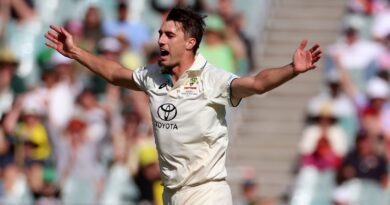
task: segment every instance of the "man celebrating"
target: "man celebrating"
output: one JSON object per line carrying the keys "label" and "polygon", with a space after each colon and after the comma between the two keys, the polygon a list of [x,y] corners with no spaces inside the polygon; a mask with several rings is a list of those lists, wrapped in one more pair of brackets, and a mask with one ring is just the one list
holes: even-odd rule
{"label": "man celebrating", "polygon": [[82,49],[75,45],[70,34],[63,28],[51,26],[54,31],[50,31],[44,36],[52,42],[45,45],[55,49],[62,54],[78,61],[94,72],[113,84],[135,90],[141,90],[147,93],[149,97],[156,145],[158,150],[161,173],[164,189],[163,199],[165,205],[200,204],[232,204],[231,191],[225,180],[226,176],[225,162],[228,139],[227,128],[225,118],[225,105],[237,106],[242,98],[266,92],[293,78],[299,74],[315,68],[315,63],[320,59],[321,53],[318,44],[305,52],[306,40],[302,41],[300,46],[293,55],[293,62],[283,67],[263,70],[255,76],[239,77],[219,69],[208,63],[206,59],[196,52],[201,41],[205,26],[202,16],[187,9],[176,8],[171,10],[166,19],[160,27],[158,43],[160,48],[160,56],[158,64],[148,65],[133,72],[112,61],[100,58]]}

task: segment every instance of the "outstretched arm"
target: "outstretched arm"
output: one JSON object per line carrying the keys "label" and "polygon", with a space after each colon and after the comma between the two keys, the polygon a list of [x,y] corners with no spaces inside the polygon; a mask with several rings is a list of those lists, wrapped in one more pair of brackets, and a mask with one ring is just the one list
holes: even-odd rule
{"label": "outstretched arm", "polygon": [[110,60],[98,57],[87,51],[82,49],[76,45],[73,40],[72,35],[67,32],[64,28],[60,28],[52,25],[49,27],[53,30],[49,30],[45,35],[46,38],[52,42],[46,44],[47,46],[52,48],[56,50],[60,53],[65,56],[76,60],[85,66],[91,71],[107,80],[109,82],[115,85],[135,90],[139,90],[133,80],[132,74],[131,70],[125,68],[118,63]]}
{"label": "outstretched arm", "polygon": [[250,96],[256,94],[261,94],[275,88],[293,78],[299,74],[307,71],[316,68],[316,62],[321,58],[321,52],[320,47],[317,43],[313,47],[306,51],[304,50],[307,44],[307,40],[303,40],[298,48],[295,52],[293,58],[293,62],[289,64],[279,68],[274,68],[266,69],[253,76],[242,77],[237,79],[232,82],[232,97],[237,98],[242,98]]}

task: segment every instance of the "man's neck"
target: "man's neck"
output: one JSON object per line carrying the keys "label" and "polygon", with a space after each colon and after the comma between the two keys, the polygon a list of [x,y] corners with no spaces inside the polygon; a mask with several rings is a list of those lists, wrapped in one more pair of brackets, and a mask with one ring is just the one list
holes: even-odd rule
{"label": "man's neck", "polygon": [[181,75],[187,71],[191,67],[195,60],[195,55],[191,55],[184,57],[182,61],[176,66],[172,68],[172,77],[174,82],[175,82],[179,79]]}

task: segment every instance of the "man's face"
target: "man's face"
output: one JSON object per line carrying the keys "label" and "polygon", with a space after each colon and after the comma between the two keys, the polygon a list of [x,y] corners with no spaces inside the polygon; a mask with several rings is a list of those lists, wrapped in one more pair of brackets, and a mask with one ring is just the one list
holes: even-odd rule
{"label": "man's face", "polygon": [[346,40],[347,44],[351,45],[352,44],[356,42],[358,38],[357,35],[358,34],[352,33],[354,34],[350,34],[346,35]]}
{"label": "man's face", "polygon": [[385,98],[381,98],[377,97],[379,98],[371,98],[370,101],[371,107],[376,110],[379,111],[381,110],[386,102],[387,99]]}
{"label": "man's face", "polygon": [[158,61],[160,66],[171,68],[177,66],[182,58],[183,54],[186,50],[186,41],[189,39],[185,35],[182,29],[181,24],[173,21],[164,21],[161,26],[159,32],[159,37],[158,42],[160,50],[160,57]]}
{"label": "man's face", "polygon": [[121,23],[122,22],[127,20],[128,11],[127,8],[119,8],[118,11],[118,19]]}

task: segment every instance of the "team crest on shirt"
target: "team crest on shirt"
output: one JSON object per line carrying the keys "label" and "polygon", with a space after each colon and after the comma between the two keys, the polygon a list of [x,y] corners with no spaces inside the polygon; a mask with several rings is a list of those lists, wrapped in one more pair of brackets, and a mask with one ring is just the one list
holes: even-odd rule
{"label": "team crest on shirt", "polygon": [[190,80],[189,85],[192,86],[196,83],[198,82],[198,77],[192,77]]}
{"label": "team crest on shirt", "polygon": [[191,77],[186,83],[184,86],[181,86],[180,93],[181,96],[184,97],[195,97],[199,95],[200,94],[199,79],[196,75],[195,77]]}

